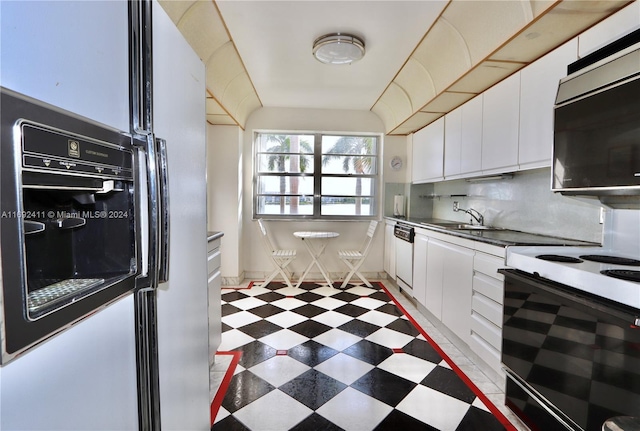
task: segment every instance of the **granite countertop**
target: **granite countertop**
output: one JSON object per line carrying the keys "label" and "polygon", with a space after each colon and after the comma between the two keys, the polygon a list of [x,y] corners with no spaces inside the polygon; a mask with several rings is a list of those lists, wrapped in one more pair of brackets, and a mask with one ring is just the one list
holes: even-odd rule
{"label": "granite countertop", "polygon": [[409,224],[420,228],[448,234],[454,236],[473,240],[499,246],[529,245],[552,246],[600,246],[600,244],[584,241],[549,236],[530,233],[507,229],[493,230],[460,230],[443,227],[434,226],[433,224],[444,223],[457,223],[454,221],[425,218],[412,218],[404,219],[393,217],[384,217],[387,219]]}
{"label": "granite countertop", "polygon": [[207,234],[207,241],[213,241],[220,238],[224,235],[223,232],[217,231],[208,231]]}

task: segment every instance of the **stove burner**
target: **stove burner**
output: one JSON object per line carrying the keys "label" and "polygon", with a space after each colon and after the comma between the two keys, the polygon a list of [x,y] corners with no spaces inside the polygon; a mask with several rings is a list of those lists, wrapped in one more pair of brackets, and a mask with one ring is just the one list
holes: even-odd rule
{"label": "stove burner", "polygon": [[624,280],[636,282],[640,282],[640,271],[632,270],[602,270],[601,274],[605,275]]}
{"label": "stove burner", "polygon": [[540,255],[536,256],[536,258],[548,261],[560,262],[565,263],[579,263],[583,262],[583,260],[573,257],[559,255],[547,254],[543,254],[545,255]]}
{"label": "stove burner", "polygon": [[634,266],[640,266],[640,260],[633,259],[622,257],[617,256],[599,255],[583,255],[579,257],[585,260],[597,262],[601,263]]}

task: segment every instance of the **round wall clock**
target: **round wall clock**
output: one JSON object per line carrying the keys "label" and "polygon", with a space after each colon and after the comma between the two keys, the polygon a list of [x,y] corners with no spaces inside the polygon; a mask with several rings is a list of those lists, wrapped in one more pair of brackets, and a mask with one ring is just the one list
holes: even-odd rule
{"label": "round wall clock", "polygon": [[394,170],[400,170],[402,167],[403,163],[402,159],[398,156],[394,156],[391,160],[390,163],[390,167]]}

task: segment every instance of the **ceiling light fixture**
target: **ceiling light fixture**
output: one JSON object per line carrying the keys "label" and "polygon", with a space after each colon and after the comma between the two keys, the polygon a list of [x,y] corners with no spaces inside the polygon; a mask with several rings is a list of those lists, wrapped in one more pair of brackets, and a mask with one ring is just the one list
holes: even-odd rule
{"label": "ceiling light fixture", "polygon": [[365,46],[363,40],[355,36],[349,34],[335,33],[322,36],[315,40],[312,51],[315,58],[322,63],[331,64],[349,64],[362,58],[365,53]]}

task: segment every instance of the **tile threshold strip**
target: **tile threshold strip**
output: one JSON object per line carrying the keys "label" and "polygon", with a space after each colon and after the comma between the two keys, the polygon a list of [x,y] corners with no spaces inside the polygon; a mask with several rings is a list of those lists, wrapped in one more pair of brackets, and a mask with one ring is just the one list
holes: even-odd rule
{"label": "tile threshold strip", "polygon": [[[491,412],[498,421],[505,427],[506,431],[518,431],[515,427],[494,404],[471,380],[427,333],[402,305],[398,301],[382,282],[371,282],[380,286],[399,309],[421,334],[436,352],[440,355],[456,374],[471,390]],[[229,385],[242,355],[242,351],[231,351],[227,352],[217,352],[216,354],[234,356],[227,370],[220,386],[211,404],[211,426],[215,424],[215,419],[220,408]],[[254,286],[253,280],[246,288],[234,288],[222,287],[222,289],[239,290],[247,290]],[[401,353],[401,349],[392,349],[396,353]]]}

